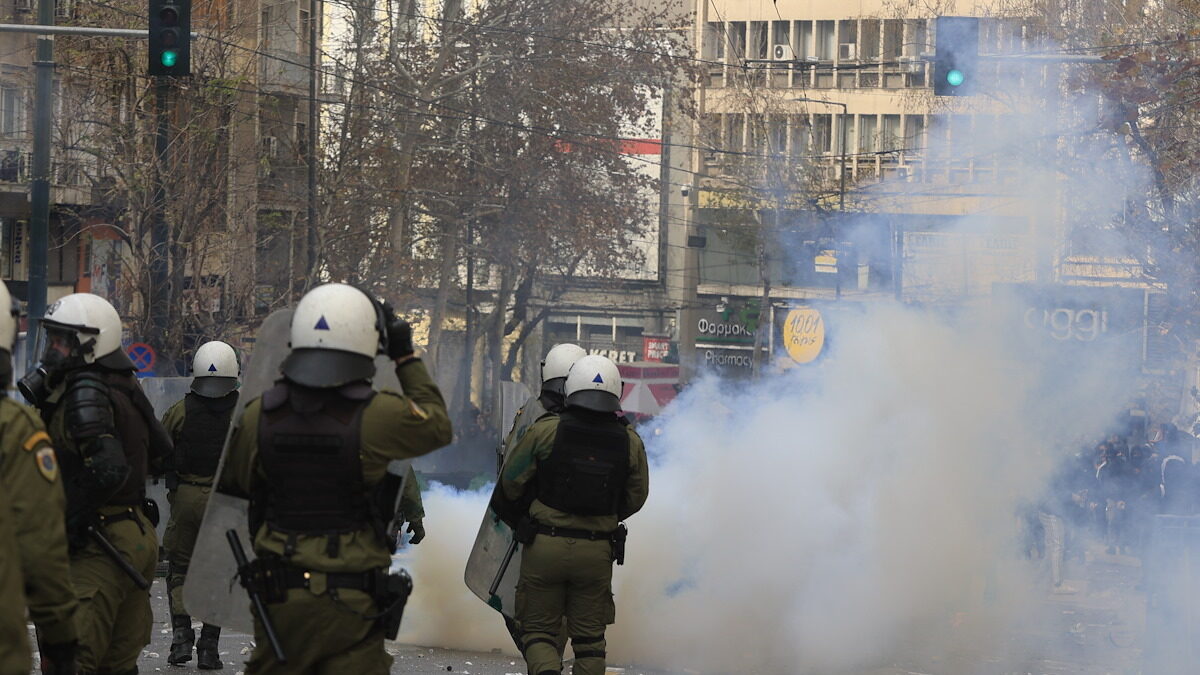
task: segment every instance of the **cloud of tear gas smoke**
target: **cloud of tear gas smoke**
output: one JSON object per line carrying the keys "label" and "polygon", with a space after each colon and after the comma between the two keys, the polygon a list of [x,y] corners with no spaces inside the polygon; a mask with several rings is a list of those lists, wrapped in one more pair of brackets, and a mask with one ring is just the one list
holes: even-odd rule
{"label": "cloud of tear gas smoke", "polygon": [[[954,313],[879,301],[839,317],[835,342],[821,363],[740,385],[709,378],[693,384],[657,421],[646,442],[653,459],[650,500],[630,522],[627,564],[615,573],[617,621],[608,634],[610,659],[707,672],[837,673],[881,662],[941,654],[964,638],[994,644],[1046,594],[1029,579],[1030,565],[1017,565],[1017,504],[1040,497],[1065,445],[1106,429],[1136,388],[1127,364],[1100,348],[1075,361],[1017,338],[1018,325],[991,301],[990,283],[1032,280],[1034,249],[1060,243],[1056,203],[1102,222],[1120,212],[1123,195],[1146,183],[1141,171],[1106,159],[1115,141],[1097,135],[1084,114],[1043,119],[1045,114],[1002,109],[998,120],[955,135],[972,143],[926,150],[936,163],[993,158],[1019,176],[993,195],[947,211],[960,217],[938,234],[1025,241],[1012,263],[964,249],[944,258],[906,259],[906,299],[936,304],[962,294]],[[412,555],[417,586],[400,639],[430,645],[512,650],[500,617],[468,593],[461,572],[488,496],[436,487],[426,498],[428,540]],[[1076,173],[1057,167],[1051,156],[1065,139],[1075,144]],[[936,289],[951,257],[962,280]],[[996,217],[1002,210],[1015,211],[1016,219]],[[891,185],[900,194],[914,187]]]}
{"label": "cloud of tear gas smoke", "polygon": [[[983,316],[970,312],[951,320],[931,312],[888,305],[860,315],[841,327],[837,352],[816,372],[794,371],[745,387],[707,378],[686,391],[646,438],[653,461],[650,501],[631,521],[627,564],[616,572],[617,623],[609,632],[613,661],[700,669],[704,672],[834,672],[898,655],[896,650],[942,648],[966,615],[975,622],[1004,623],[1022,611],[1028,579],[1013,576],[1005,563],[1016,556],[1017,500],[1037,497],[1051,468],[1053,443],[1104,427],[1124,401],[1121,381],[1106,368],[1056,373]],[[512,651],[500,617],[468,593],[461,580],[463,566],[488,496],[437,486],[426,497],[428,537],[411,559],[417,586],[400,640],[420,644]]]}

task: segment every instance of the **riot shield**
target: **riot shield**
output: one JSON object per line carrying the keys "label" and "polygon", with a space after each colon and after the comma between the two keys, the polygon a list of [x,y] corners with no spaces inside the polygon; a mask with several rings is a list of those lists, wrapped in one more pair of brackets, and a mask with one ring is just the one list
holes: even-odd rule
{"label": "riot shield", "polygon": [[464,577],[467,586],[474,594],[494,609],[511,618],[515,616],[515,593],[521,566],[521,546],[514,541],[514,532],[489,505],[468,559]]}
{"label": "riot shield", "polygon": [[[254,540],[248,530],[248,500],[214,490],[211,494],[193,552],[183,590],[184,605],[189,614],[207,623],[253,634],[253,625],[249,601],[244,590],[235,579],[237,567],[226,539],[226,530],[236,529],[242,541],[249,543]],[[280,375],[280,367],[288,352],[291,309],[276,310],[265,319],[257,334],[254,348],[243,366],[240,393],[216,475],[221,475],[233,430],[247,404],[259,397],[273,385]]]}
{"label": "riot shield", "polygon": [[[515,592],[519,575],[521,556],[520,545],[514,541],[514,532],[489,505],[469,556],[464,575],[465,583],[473,593],[487,604],[508,617],[513,617],[515,612]],[[506,446],[509,439],[515,440],[546,412],[537,397],[531,397],[522,408],[506,438],[505,446],[500,449],[502,462],[511,448]],[[513,431],[521,432],[514,436]]]}

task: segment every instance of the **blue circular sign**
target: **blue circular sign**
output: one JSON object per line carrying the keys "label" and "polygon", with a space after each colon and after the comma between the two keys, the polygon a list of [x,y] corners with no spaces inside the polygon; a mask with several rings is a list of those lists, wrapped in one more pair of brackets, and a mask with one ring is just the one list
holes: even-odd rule
{"label": "blue circular sign", "polygon": [[146,372],[152,369],[156,361],[156,354],[153,348],[146,343],[132,343],[126,350],[127,354],[139,372]]}

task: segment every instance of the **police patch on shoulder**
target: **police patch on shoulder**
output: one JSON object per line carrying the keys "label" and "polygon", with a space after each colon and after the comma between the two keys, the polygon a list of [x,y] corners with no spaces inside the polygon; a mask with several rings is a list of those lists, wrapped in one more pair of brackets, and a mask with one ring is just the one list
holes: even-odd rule
{"label": "police patch on shoulder", "polygon": [[23,446],[24,450],[28,452],[32,450],[42,443],[50,444],[51,438],[45,430],[39,430],[34,433],[24,442]]}
{"label": "police patch on shoulder", "polygon": [[429,414],[420,407],[416,402],[410,399],[409,402],[412,413],[422,420],[426,420],[429,419]]}
{"label": "police patch on shoulder", "polygon": [[57,480],[59,473],[59,469],[55,453],[53,448],[47,446],[41,448],[36,455],[36,461],[37,467],[42,476],[49,482],[53,483]]}

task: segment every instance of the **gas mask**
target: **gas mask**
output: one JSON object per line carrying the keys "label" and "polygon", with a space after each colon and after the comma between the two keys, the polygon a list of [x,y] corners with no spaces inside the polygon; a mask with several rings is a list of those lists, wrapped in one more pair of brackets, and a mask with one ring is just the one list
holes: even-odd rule
{"label": "gas mask", "polygon": [[17,384],[18,389],[30,404],[38,408],[53,399],[55,391],[64,380],[67,373],[86,364],[83,355],[95,344],[95,338],[89,338],[84,344],[80,345],[78,334],[73,331],[45,326],[39,332],[35,349],[41,356],[41,361],[31,370],[25,374]]}

